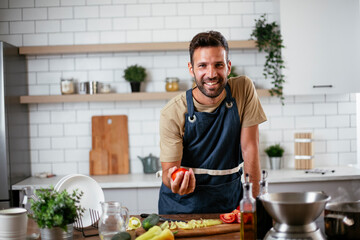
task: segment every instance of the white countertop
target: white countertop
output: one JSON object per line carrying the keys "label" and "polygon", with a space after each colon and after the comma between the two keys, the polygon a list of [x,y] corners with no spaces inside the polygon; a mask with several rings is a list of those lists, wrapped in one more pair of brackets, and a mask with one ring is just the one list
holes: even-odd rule
{"label": "white countertop", "polygon": [[[305,182],[312,181],[310,182],[323,181],[327,181],[350,180],[360,180],[360,169],[356,167],[344,166],[342,167],[320,167],[311,170],[319,169],[320,170],[327,170],[326,174],[316,173],[308,173],[304,170],[287,169],[275,170],[268,170],[268,183],[288,183],[301,182]],[[334,173],[330,171],[335,170]]]}
{"label": "white countertop", "polygon": [[[276,170],[268,170],[268,183],[285,183],[325,181],[355,180],[360,180],[360,169],[353,167],[321,167],[320,170],[335,170],[335,172],[328,172],[323,175],[318,173],[305,173],[305,170],[286,169]],[[161,186],[161,178],[156,178],[155,174],[151,174],[135,173],[137,174],[113,175],[91,176],[94,180],[96,180],[103,189],[122,188],[149,188],[153,187],[157,188]],[[13,190],[20,190],[24,187],[29,186],[33,186],[36,188],[47,188],[51,185],[55,186],[58,181],[65,176],[54,176],[56,177],[46,178],[31,177],[13,185]]]}

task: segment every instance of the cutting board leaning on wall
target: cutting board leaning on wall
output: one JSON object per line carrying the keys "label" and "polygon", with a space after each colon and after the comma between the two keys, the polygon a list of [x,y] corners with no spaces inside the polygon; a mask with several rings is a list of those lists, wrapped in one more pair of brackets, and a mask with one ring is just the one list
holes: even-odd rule
{"label": "cutting board leaning on wall", "polygon": [[129,174],[129,165],[128,120],[126,115],[111,115],[109,116],[92,116],[92,149],[90,152],[90,175],[99,175],[122,174]]}

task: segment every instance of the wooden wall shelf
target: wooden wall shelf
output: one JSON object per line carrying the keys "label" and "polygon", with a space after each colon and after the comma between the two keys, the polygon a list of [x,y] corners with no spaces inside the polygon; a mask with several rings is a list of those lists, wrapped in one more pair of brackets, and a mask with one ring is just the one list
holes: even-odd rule
{"label": "wooden wall shelf", "polygon": [[[60,95],[42,95],[24,96],[20,96],[20,104],[47,103],[53,103],[76,102],[88,102],[121,101],[131,101],[154,100],[168,100],[181,93],[180,91],[178,92],[150,92],[128,93],[120,93],[100,94],[88,95],[90,94],[81,95],[83,94]],[[257,89],[258,96],[270,96],[269,90],[265,89]]]}
{"label": "wooden wall shelf", "polygon": [[[25,55],[40,55],[63,54],[69,54],[92,53],[119,52],[151,51],[171,51],[188,50],[189,42],[161,42],[156,43],[132,43],[110,44],[101,44],[79,45],[69,45],[47,46],[27,46],[19,48],[19,53]],[[231,49],[256,49],[256,42],[253,40],[241,40],[239,41],[228,41],[229,47]]]}

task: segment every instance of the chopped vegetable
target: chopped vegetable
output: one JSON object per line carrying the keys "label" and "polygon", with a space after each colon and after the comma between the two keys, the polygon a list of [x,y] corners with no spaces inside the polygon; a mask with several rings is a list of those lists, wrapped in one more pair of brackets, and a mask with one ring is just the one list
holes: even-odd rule
{"label": "chopped vegetable", "polygon": [[176,222],[171,221],[169,229],[173,230],[177,228],[176,224],[174,223]]}
{"label": "chopped vegetable", "polygon": [[202,220],[204,224],[204,226],[209,227],[207,226],[212,226],[222,224],[222,221],[218,219],[206,219]]}
{"label": "chopped vegetable", "polygon": [[[206,227],[222,224],[222,221],[218,219],[201,219],[199,220],[191,220],[186,223],[184,222],[175,222],[176,226],[180,229],[188,230],[191,229]],[[171,226],[170,229],[172,229]]]}
{"label": "chopped vegetable", "polygon": [[160,225],[160,227],[162,230],[169,229],[169,223],[170,222],[166,221]]}
{"label": "chopped vegetable", "polygon": [[241,214],[239,210],[237,209],[236,209],[231,212],[234,214],[235,214],[236,220],[235,218],[236,222],[241,223]]}
{"label": "chopped vegetable", "polygon": [[141,227],[141,221],[136,217],[131,217],[129,220],[128,229],[130,230],[134,230],[140,227]]}
{"label": "chopped vegetable", "polygon": [[223,214],[220,214],[220,219],[225,223],[233,223],[236,219],[236,215],[233,213],[227,213]]}

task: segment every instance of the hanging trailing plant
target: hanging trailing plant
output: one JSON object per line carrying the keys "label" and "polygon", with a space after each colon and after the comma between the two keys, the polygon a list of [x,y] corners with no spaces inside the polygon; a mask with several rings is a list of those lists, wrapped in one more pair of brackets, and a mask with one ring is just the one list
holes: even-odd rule
{"label": "hanging trailing plant", "polygon": [[264,14],[256,21],[255,28],[251,35],[256,42],[257,47],[260,52],[264,51],[267,55],[266,57],[266,61],[264,65],[264,74],[265,79],[271,78],[273,86],[269,91],[272,96],[277,95],[281,100],[282,104],[284,104],[283,90],[284,76],[282,73],[282,69],[285,68],[281,53],[281,48],[284,48],[282,38],[278,24],[276,22],[268,23],[266,19],[266,14]]}

